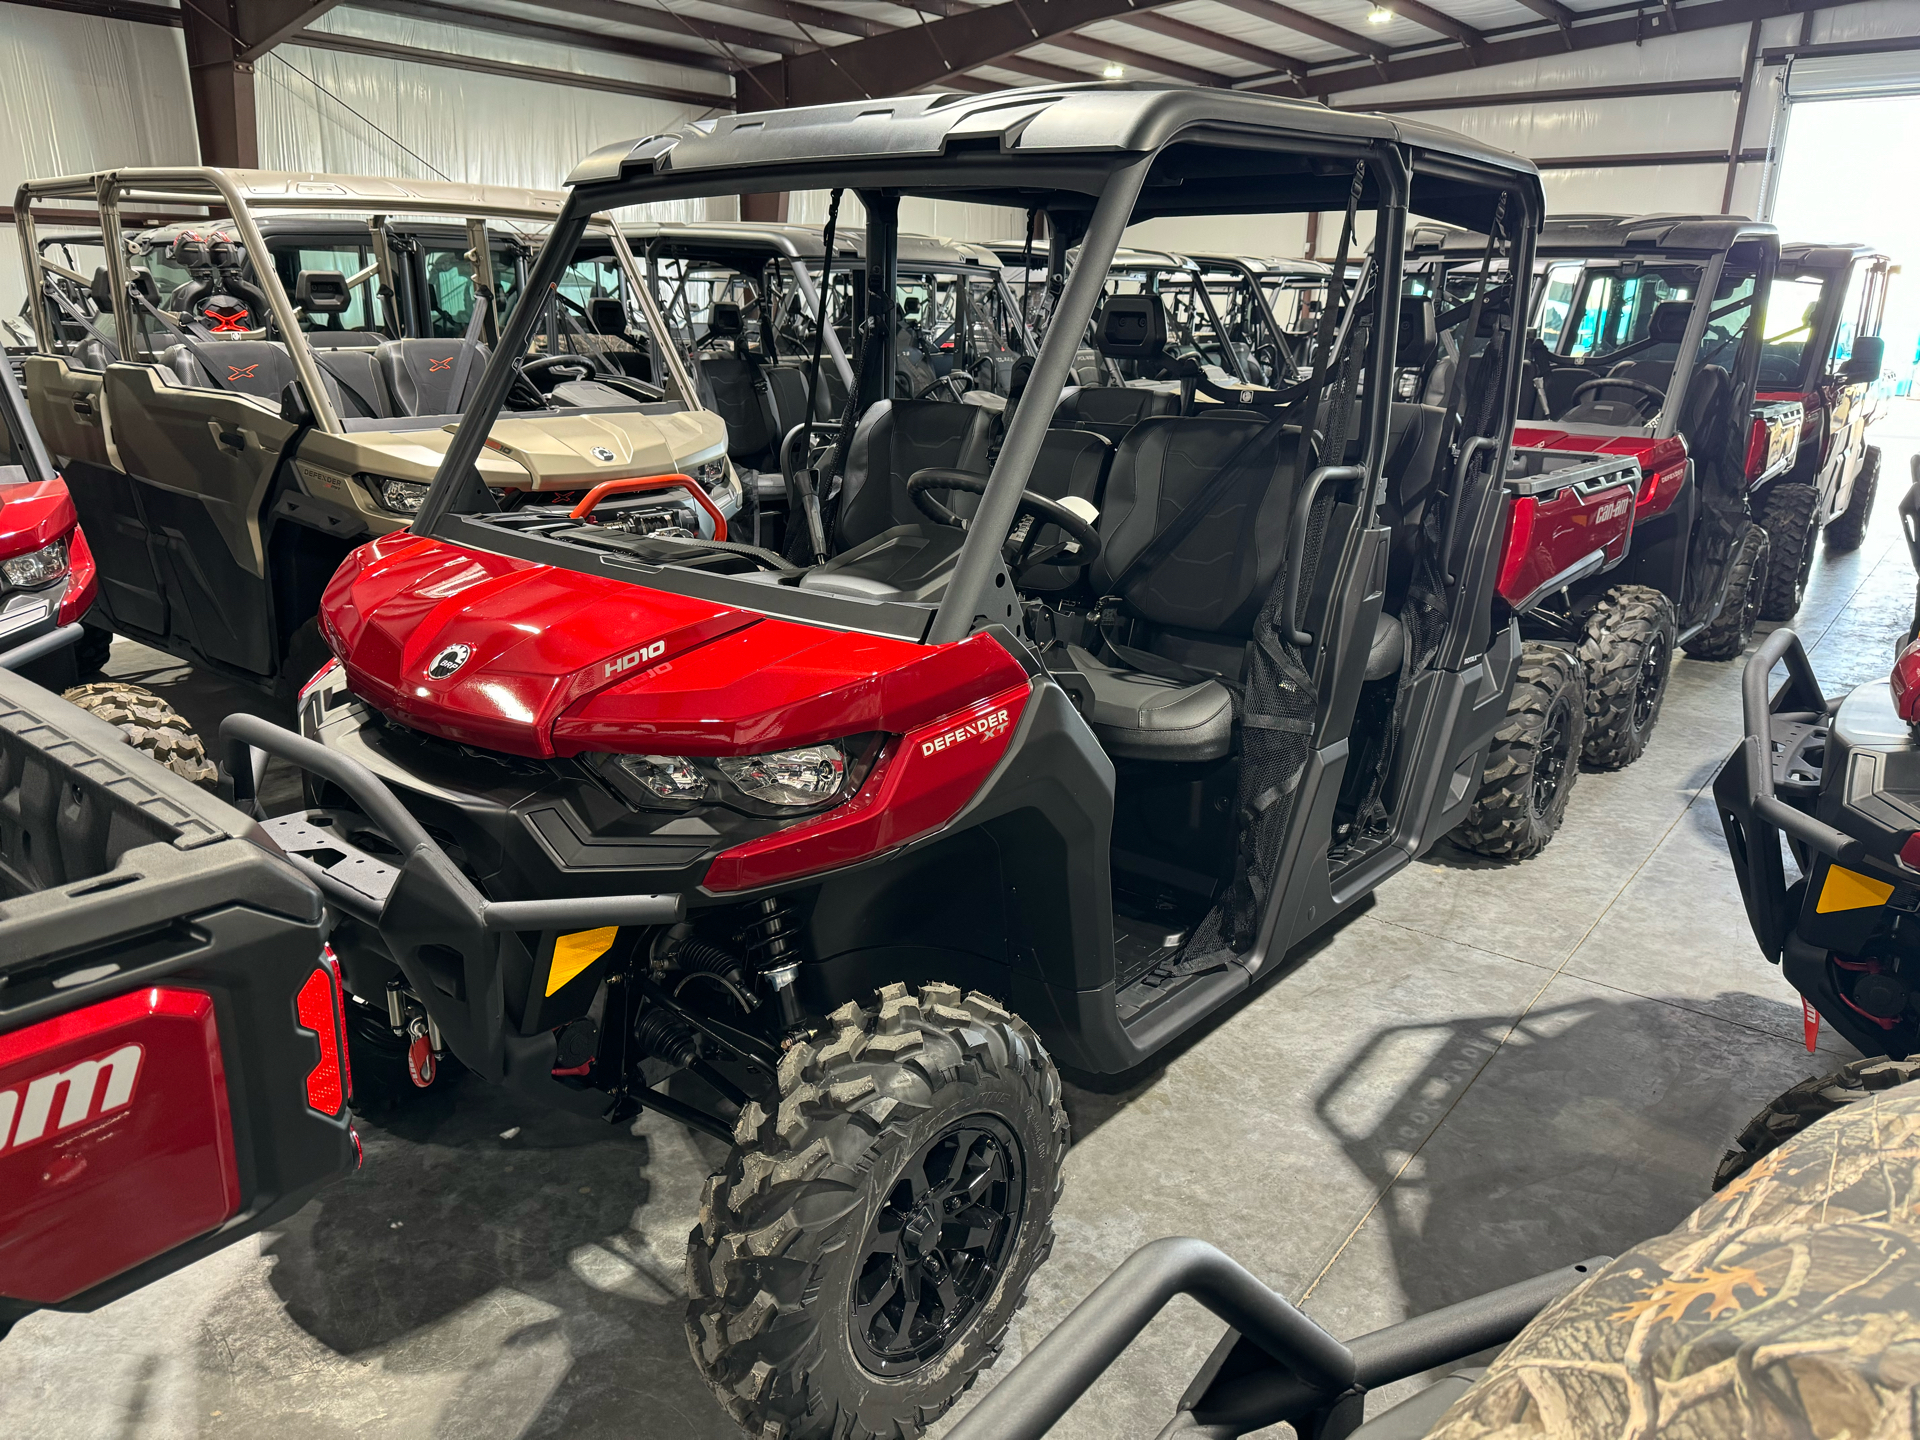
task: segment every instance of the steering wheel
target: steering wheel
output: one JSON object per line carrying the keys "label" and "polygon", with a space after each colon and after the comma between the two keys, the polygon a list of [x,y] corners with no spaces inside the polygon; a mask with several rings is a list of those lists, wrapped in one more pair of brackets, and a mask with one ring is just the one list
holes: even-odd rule
{"label": "steering wheel", "polygon": [[[537,387],[545,391],[566,380],[585,380],[594,378],[598,373],[597,368],[588,357],[566,352],[538,356],[520,366],[520,374]],[[550,373],[556,378],[543,386],[542,382]]]}
{"label": "steering wheel", "polygon": [[1662,388],[1641,380],[1625,377],[1601,377],[1578,384],[1571,393],[1571,399],[1577,402],[1588,393],[1611,387],[1617,387],[1641,392],[1659,404],[1665,401],[1666,391]]}
{"label": "steering wheel", "polygon": [[973,377],[957,370],[950,372],[947,376],[939,377],[912,395],[912,399],[924,399],[943,387],[948,387],[951,391],[953,399],[957,401],[970,389],[974,387]]}
{"label": "steering wheel", "polygon": [[[1094,526],[1058,501],[1024,489],[1016,513],[1016,521],[1002,547],[1004,558],[1016,573],[1031,565],[1046,563],[1067,550],[1069,541],[1080,548],[1073,564],[1091,564],[1101,552],[1101,540]],[[908,479],[907,490],[917,507],[936,523],[967,530],[970,523],[933,497],[933,491],[960,491],[983,496],[989,478],[974,472],[933,466],[917,471]],[[1046,525],[1058,526],[1070,540],[1037,551],[1034,542],[1039,531]],[[1025,528],[1019,523],[1022,516],[1029,520]]]}

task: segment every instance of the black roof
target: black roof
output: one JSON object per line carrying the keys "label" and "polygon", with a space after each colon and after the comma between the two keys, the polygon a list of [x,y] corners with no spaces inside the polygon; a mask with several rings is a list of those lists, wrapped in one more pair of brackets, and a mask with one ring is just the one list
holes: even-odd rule
{"label": "black roof", "polygon": [[1541,230],[1537,252],[1546,255],[1562,252],[1597,256],[1613,250],[1625,254],[1652,253],[1679,253],[1720,254],[1743,240],[1776,237],[1776,227],[1739,216],[1658,214],[1637,216],[1597,215],[1549,217]]}
{"label": "black roof", "polygon": [[1882,257],[1875,247],[1858,242],[1842,243],[1787,242],[1782,244],[1780,265],[1783,272],[1816,269],[1848,269],[1856,260]]}
{"label": "black roof", "polygon": [[[1413,209],[1458,223],[1488,223],[1486,185],[1503,177],[1528,192],[1536,214],[1542,209],[1539,176],[1532,162],[1439,127],[1394,116],[1335,110],[1311,102],[1212,88],[1140,84],[1094,84],[1018,89],[984,94],[926,94],[716,117],[683,125],[675,131],[603,147],[581,162],[566,183],[589,193],[596,208],[725,191],[751,192],[855,184],[1019,208],[1064,192],[1098,195],[1114,168],[1144,154],[1161,153],[1132,217],[1345,209],[1354,153],[1363,147],[1400,150],[1415,170]],[[1370,180],[1361,205],[1377,205]]]}

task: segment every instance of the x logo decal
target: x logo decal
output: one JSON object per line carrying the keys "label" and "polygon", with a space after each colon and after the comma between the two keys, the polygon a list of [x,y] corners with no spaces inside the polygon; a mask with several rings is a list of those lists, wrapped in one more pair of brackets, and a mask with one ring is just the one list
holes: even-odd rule
{"label": "x logo decal", "polygon": [[448,370],[452,364],[454,357],[450,356],[443,358],[430,358],[429,372],[439,372]]}
{"label": "x logo decal", "polygon": [[244,367],[229,367],[229,381],[234,381],[257,378],[256,374],[258,363]]}

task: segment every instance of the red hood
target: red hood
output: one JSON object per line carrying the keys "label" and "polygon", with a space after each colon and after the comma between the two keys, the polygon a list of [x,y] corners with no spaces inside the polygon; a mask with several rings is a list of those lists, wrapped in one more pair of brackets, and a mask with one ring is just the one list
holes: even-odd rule
{"label": "red hood", "polygon": [[[628,582],[460,548],[403,532],[363,545],[338,570],[322,599],[322,624],[357,696],[412,728],[493,750],[542,757],[585,750],[706,754],[750,753],[876,730],[903,732],[1025,678],[1006,650],[984,636],[943,648],[801,624]],[[437,659],[455,660],[461,646],[467,655],[439,679],[429,674]]]}
{"label": "red hood", "polygon": [[50,481],[0,485],[0,558],[9,558],[36,550],[63,536],[77,525],[77,515],[63,480],[55,479]]}

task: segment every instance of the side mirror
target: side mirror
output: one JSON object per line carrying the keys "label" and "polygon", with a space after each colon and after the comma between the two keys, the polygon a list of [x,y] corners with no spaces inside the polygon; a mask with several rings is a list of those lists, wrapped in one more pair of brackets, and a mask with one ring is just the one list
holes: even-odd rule
{"label": "side mirror", "polygon": [[345,278],[339,271],[301,270],[297,276],[294,295],[296,305],[310,315],[340,314],[350,309],[352,297]]}
{"label": "side mirror", "polygon": [[280,398],[280,415],[284,422],[299,427],[311,427],[317,422],[303,387],[298,381],[289,381],[283,388]]}
{"label": "side mirror", "polygon": [[1871,383],[1880,377],[1885,355],[1885,340],[1881,337],[1863,337],[1855,337],[1851,355],[1841,366],[1841,378],[1848,383],[1866,382]]}

